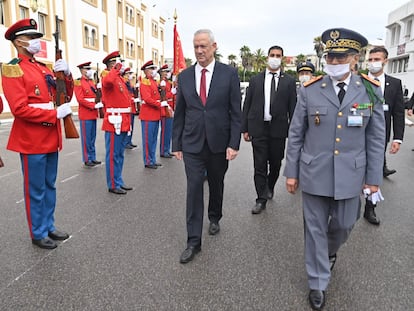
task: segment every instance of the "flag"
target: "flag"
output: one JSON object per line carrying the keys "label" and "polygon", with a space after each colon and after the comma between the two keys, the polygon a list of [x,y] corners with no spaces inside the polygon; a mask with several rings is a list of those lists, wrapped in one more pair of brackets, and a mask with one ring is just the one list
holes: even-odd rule
{"label": "flag", "polygon": [[173,75],[177,76],[180,72],[186,68],[186,65],[184,57],[180,38],[176,28],[176,23],[174,26],[174,42],[173,40],[174,48],[174,52],[173,71]]}

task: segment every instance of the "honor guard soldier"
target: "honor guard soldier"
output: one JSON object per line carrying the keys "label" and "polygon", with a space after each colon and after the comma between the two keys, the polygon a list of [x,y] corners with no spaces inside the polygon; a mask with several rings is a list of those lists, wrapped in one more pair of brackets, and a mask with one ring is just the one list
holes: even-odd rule
{"label": "honor guard soldier", "polygon": [[313,77],[314,71],[315,73],[315,68],[313,64],[312,63],[308,61],[303,61],[305,62],[301,62],[297,65],[297,69],[298,79],[300,83],[300,85],[302,85],[306,82],[310,81]]}
{"label": "honor guard soldier", "polygon": [[132,142],[132,138],[134,129],[134,120],[135,116],[137,113],[136,107],[134,99],[135,99],[135,93],[134,86],[132,86],[131,82],[134,77],[131,70],[128,66],[124,71],[122,75],[131,98],[131,116],[130,114],[131,122],[131,135],[127,136],[126,145],[125,149],[132,149],[137,147],[137,145]]}
{"label": "honor guard soldier", "polygon": [[326,46],[325,55],[326,63],[324,70],[327,75],[318,77],[306,83],[299,90],[298,100],[289,131],[285,172],[287,189],[291,194],[301,187],[304,221],[306,270],[308,275],[309,301],[313,310],[321,310],[325,303],[325,295],[337,257],[341,245],[346,242],[360,214],[362,192],[369,193],[374,197],[379,198],[378,190],[383,178],[382,174],[385,137],[385,125],[381,90],[377,82],[365,75],[361,76],[354,74],[352,70],[358,62],[361,49],[367,45],[367,40],[360,34],[351,30],[340,28],[332,28],[322,33],[322,40]]}
{"label": "honor guard soldier", "polygon": [[[53,72],[45,65],[39,62],[33,56],[40,51],[40,39],[44,34],[37,32],[37,22],[32,19],[23,19],[10,26],[5,34],[5,38],[11,41],[18,53],[17,58],[2,66],[2,83],[5,96],[9,104],[14,120],[10,134],[7,149],[20,153],[23,178],[25,205],[30,234],[33,244],[45,249],[52,249],[57,247],[55,240],[66,240],[69,235],[56,229],[54,222],[54,215],[56,203],[56,182],[58,162],[58,152],[62,147],[62,140],[60,120],[71,113],[71,109],[68,103],[63,103],[55,109],[54,104],[56,92],[56,85]],[[66,101],[69,101],[73,93],[73,81],[68,65],[64,60],[60,59],[54,65],[55,72],[64,72],[67,95]]]}
{"label": "honor guard soldier", "polygon": [[98,109],[104,107],[101,102],[95,104],[97,88],[94,82],[94,70],[90,67],[91,62],[87,62],[77,66],[81,73],[81,77],[74,81],[74,92],[79,105],[78,116],[80,125],[82,156],[83,161],[86,167],[91,167],[102,163],[96,160],[96,152],[95,148],[96,132],[98,113]]}
{"label": "honor guard soldier", "polygon": [[142,103],[139,117],[141,121],[142,135],[142,148],[144,164],[146,168],[156,169],[162,165],[156,162],[156,149],[159,123],[161,116],[161,108],[169,106],[168,105],[167,101],[161,101],[161,98],[155,78],[157,74],[156,67],[151,59],[140,68],[144,71],[145,76],[142,80],[140,86],[140,91]]}
{"label": "honor guard soldier", "polygon": [[121,75],[121,71],[123,66],[119,59],[120,55],[118,50],[106,56],[103,61],[107,68],[102,76],[102,97],[105,108],[105,114],[101,130],[105,131],[106,163],[106,174],[108,191],[117,194],[126,194],[126,191],[132,190],[132,187],[126,186],[123,181],[122,174],[126,136],[130,134],[131,127],[130,122],[131,105],[129,92],[126,88],[125,83]]}
{"label": "honor guard soldier", "polygon": [[173,99],[176,92],[176,88],[172,88],[172,84],[169,79],[170,70],[166,64],[160,68],[158,72],[160,76],[159,89],[161,100],[167,100],[168,106],[161,108],[161,120],[160,125],[161,129],[160,142],[160,157],[166,158],[170,158],[174,157],[170,154],[171,150],[172,129],[173,121]]}

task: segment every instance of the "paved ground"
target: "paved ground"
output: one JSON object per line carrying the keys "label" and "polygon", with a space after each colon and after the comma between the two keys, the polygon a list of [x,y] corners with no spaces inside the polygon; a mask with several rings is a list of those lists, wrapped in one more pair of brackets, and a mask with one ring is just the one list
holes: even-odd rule
{"label": "paved ground", "polygon": [[[285,191],[284,178],[277,183],[274,199],[263,214],[253,216],[250,212],[255,196],[252,173],[252,158],[250,145],[242,143],[240,155],[230,166],[226,179],[222,230],[218,236],[203,235],[202,251],[192,263],[180,265],[178,259],[186,241],[185,220],[185,177],[182,163],[173,159],[160,159],[164,166],[157,170],[143,169],[141,148],[126,151],[124,180],[136,189],[125,196],[110,195],[106,189],[104,165],[90,169],[82,168],[80,156],[80,142],[76,140],[65,140],[59,163],[58,188],[57,226],[71,233],[71,238],[52,251],[42,250],[31,244],[25,217],[18,155],[5,150],[10,124],[0,124],[0,153],[6,165],[0,172],[0,310],[146,310],[150,311],[213,310],[245,311],[252,310],[310,310],[307,300],[308,291],[303,256],[303,229],[300,195],[292,196]],[[377,209],[382,221],[381,226],[375,227],[360,220],[346,245],[340,251],[327,296],[326,310],[414,310],[414,219],[412,194],[414,170],[414,128],[407,128],[405,142],[399,155],[389,156],[389,166],[396,169],[398,173],[385,180],[382,191],[387,200]],[[99,160],[104,158],[103,133],[99,131],[97,145]],[[139,134],[133,141],[140,143]]]}

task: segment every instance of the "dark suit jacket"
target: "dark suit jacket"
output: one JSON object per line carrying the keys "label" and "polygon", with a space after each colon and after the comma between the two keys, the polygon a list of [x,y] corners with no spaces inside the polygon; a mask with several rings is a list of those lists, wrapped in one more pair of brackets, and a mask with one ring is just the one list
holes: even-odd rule
{"label": "dark suit jacket", "polygon": [[389,111],[384,112],[385,116],[386,128],[386,142],[389,142],[390,138],[391,128],[391,120],[392,118],[393,139],[403,140],[405,125],[404,103],[402,87],[401,80],[385,74],[385,82],[384,95],[385,103],[389,105]]}
{"label": "dark suit jacket", "polygon": [[[296,83],[294,79],[283,72],[281,72],[275,96],[271,105],[271,110],[272,120],[270,124],[270,128],[271,136],[275,138],[286,138],[288,135],[289,123],[294,111],[296,103]],[[244,103],[243,108],[242,133],[248,132],[251,137],[255,137],[262,136],[264,132],[264,103],[265,99],[264,94],[264,84],[266,70],[251,78]]]}
{"label": "dark suit jacket", "polygon": [[206,140],[210,149],[214,153],[225,152],[228,146],[238,151],[240,142],[241,110],[241,100],[240,83],[236,69],[216,61],[205,107],[196,91],[195,72],[195,64],[182,72],[178,77],[178,89],[176,101],[176,109],[174,114],[173,129],[172,150],[193,153],[200,153]]}

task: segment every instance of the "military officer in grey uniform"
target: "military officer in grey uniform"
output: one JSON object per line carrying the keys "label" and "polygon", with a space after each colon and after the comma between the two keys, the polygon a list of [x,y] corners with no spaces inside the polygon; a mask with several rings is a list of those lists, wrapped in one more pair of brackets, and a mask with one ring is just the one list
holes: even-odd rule
{"label": "military officer in grey uniform", "polygon": [[385,125],[379,84],[365,75],[356,75],[350,71],[358,62],[360,50],[367,45],[367,40],[360,34],[351,30],[340,28],[333,28],[325,31],[322,35],[322,40],[325,44],[325,58],[327,63],[324,69],[327,75],[318,77],[306,83],[299,89],[298,100],[289,131],[285,172],[287,190],[292,194],[300,187],[302,194],[305,234],[305,259],[309,289],[309,301],[313,310],[322,310],[326,299],[325,292],[327,288],[339,248],[347,239],[360,214],[362,190],[366,188],[373,194],[377,192],[382,181],[383,155],[385,136]]}

